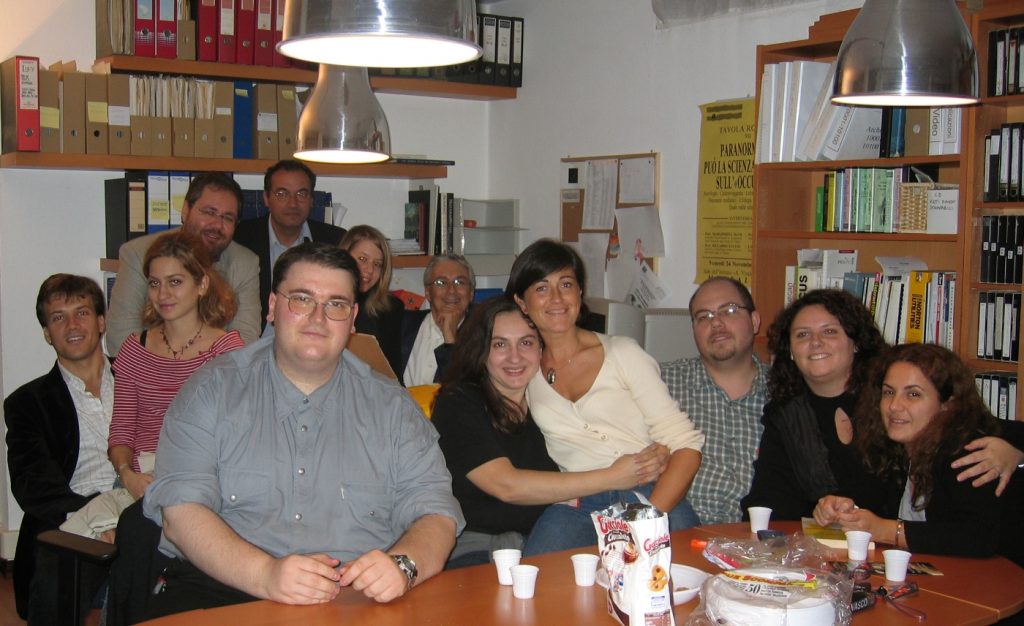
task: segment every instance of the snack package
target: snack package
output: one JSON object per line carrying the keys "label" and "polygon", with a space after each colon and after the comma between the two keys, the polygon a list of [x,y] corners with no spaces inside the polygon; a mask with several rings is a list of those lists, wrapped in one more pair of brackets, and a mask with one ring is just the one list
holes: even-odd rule
{"label": "snack package", "polygon": [[645,504],[632,503],[628,505],[618,504],[592,514],[598,537],[598,545],[602,566],[608,577],[608,610],[623,626],[675,626],[672,610],[672,586],[668,578],[671,567],[671,544],[669,531],[668,516],[645,501]]}

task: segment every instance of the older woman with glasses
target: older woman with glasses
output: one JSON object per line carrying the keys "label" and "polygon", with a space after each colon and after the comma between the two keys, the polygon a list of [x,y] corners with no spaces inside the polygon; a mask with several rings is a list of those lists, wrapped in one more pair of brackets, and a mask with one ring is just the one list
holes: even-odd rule
{"label": "older woman with glasses", "polygon": [[368,225],[357,225],[348,230],[340,243],[340,247],[349,252],[356,261],[359,268],[358,303],[359,307],[355,323],[356,331],[376,337],[385,356],[395,374],[401,373],[401,337],[404,306],[401,301],[389,292],[392,273],[392,257],[387,238],[377,229]]}

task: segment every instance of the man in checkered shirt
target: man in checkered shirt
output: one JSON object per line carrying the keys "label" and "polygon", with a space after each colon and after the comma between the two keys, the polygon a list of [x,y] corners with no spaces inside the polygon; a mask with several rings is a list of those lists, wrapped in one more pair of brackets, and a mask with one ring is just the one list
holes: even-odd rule
{"label": "man in checkered shirt", "polygon": [[768,367],[753,354],[753,343],[761,322],[749,291],[742,283],[726,277],[713,277],[701,284],[689,302],[694,337],[700,356],[662,364],[662,376],[672,395],[706,437],[701,466],[687,495],[703,524],[734,522],[741,520],[740,499],[748,493],[752,478],[753,465],[763,428],[760,420],[767,397],[766,387]]}

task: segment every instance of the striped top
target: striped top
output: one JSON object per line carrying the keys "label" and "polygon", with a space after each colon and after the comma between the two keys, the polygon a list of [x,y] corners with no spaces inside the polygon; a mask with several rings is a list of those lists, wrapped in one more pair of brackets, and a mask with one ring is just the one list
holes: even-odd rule
{"label": "striped top", "polygon": [[214,342],[210,349],[191,359],[176,360],[152,353],[142,346],[137,334],[133,334],[124,343],[113,365],[115,375],[113,416],[110,424],[109,447],[123,444],[132,448],[132,470],[140,472],[138,457],[140,452],[155,452],[165,413],[175,396],[191,375],[205,363],[222,354],[243,347],[244,343],[238,332],[233,330],[226,333]]}

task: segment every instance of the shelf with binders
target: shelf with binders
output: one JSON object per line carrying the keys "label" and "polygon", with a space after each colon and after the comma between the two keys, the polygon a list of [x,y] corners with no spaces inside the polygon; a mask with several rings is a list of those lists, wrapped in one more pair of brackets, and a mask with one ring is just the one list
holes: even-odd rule
{"label": "shelf with binders", "polygon": [[[187,75],[202,77],[302,84],[314,84],[317,78],[317,70],[296,67],[286,68],[185,60],[119,55],[113,55],[97,59],[96,64],[109,64],[111,71],[122,73],[145,73]],[[471,83],[463,83],[408,77],[372,76],[370,80],[371,88],[378,93],[425,96],[473,100],[501,100],[516,99],[517,87]]]}
{"label": "shelf with binders", "polygon": [[[211,171],[262,174],[277,160],[253,159],[227,159],[192,157],[168,157],[117,155],[73,154],[30,152],[14,152],[0,155],[0,168],[17,169],[142,170]],[[309,166],[319,175],[337,177],[413,179],[423,178],[434,179],[447,177],[447,167],[439,165],[392,163],[360,164],[330,164],[309,162]]]}
{"label": "shelf with binders", "polygon": [[[1013,162],[1004,140],[1003,129],[1010,128],[1005,136],[1017,145],[1018,160],[1024,149],[1024,83],[1021,79],[1018,41],[1012,45],[1017,48],[1012,66],[1008,65],[1010,39],[999,34],[1018,28],[1016,40],[1024,30],[1024,6],[1014,0],[992,0],[971,16],[971,30],[978,56],[982,97],[979,105],[964,109],[969,136],[965,135],[967,190],[963,195],[972,203],[969,226],[965,231],[965,274],[970,280],[965,291],[963,333],[965,342],[961,354],[979,374],[994,372],[1017,378],[1024,371],[1019,358],[1019,337],[1021,333],[1021,299],[1024,294],[1024,267],[1021,256],[1024,251],[1024,196],[1021,192],[1024,173],[1018,171],[1013,185],[1012,170],[1001,171],[1000,161]],[[1024,405],[1020,398],[1015,398],[1016,417],[1022,419]],[[1012,125],[1018,125],[1019,136],[1014,138]],[[993,145],[990,136],[998,136],[1000,145]]]}
{"label": "shelf with binders", "polygon": [[[963,148],[955,154],[828,160],[765,162],[755,165],[753,175],[754,201],[752,293],[762,317],[762,328],[768,328],[782,309],[786,298],[786,266],[797,263],[797,251],[806,248],[835,249],[854,249],[858,251],[857,272],[877,272],[881,269],[875,257],[916,257],[930,269],[955,272],[958,278],[965,274],[965,231],[969,224],[968,217],[964,155],[968,149]],[[938,184],[958,185],[960,194],[955,204],[955,214],[945,214],[951,224],[946,232],[890,232],[898,222],[864,223],[851,216],[848,222],[828,225],[828,188],[834,195],[839,187],[825,187],[829,174],[844,171],[853,177],[876,176],[875,171],[889,171],[892,181],[887,188],[894,197],[904,198],[895,184],[911,166],[923,170]],[[762,82],[766,82],[764,66],[792,61],[831,62],[835,58],[844,35],[859,11],[851,10],[822,16],[808,29],[808,39],[758,46],[756,73],[758,77],[756,112],[761,116]],[[877,215],[874,203],[867,203],[868,212],[854,202],[858,198],[877,197],[881,192],[871,188],[870,196],[846,179],[842,188],[859,190],[844,210],[844,216]],[[962,353],[964,303],[963,288],[954,291],[953,333],[956,349]],[[767,349],[763,332],[758,347],[762,355]],[[961,137],[966,137],[970,125],[962,121]],[[839,218],[834,204],[832,216]]]}

